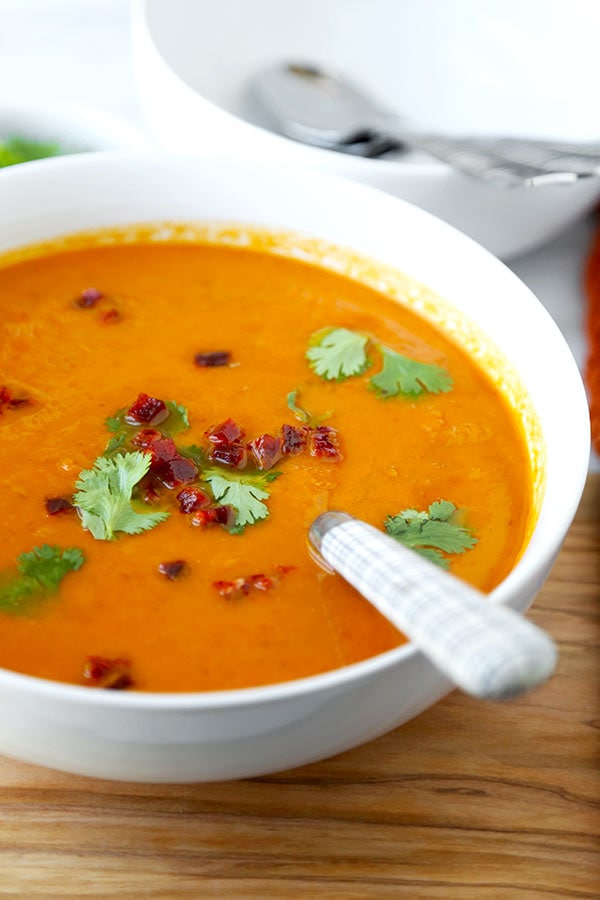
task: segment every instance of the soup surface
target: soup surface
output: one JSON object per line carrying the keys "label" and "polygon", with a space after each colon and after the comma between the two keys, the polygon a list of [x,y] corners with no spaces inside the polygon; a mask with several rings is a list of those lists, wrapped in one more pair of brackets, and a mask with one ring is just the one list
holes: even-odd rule
{"label": "soup surface", "polygon": [[415,312],[365,285],[317,266],[252,249],[177,242],[93,244],[84,248],[47,251],[0,267],[0,522],[0,666],[47,678],[92,686],[161,691],[215,690],[259,685],[315,674],[389,650],[405,639],[340,578],[321,569],[308,553],[306,534],[312,519],[327,509],[341,509],[398,535],[486,592],[499,583],[517,561],[531,524],[532,484],[528,451],[518,420],[483,370],[450,339]]}

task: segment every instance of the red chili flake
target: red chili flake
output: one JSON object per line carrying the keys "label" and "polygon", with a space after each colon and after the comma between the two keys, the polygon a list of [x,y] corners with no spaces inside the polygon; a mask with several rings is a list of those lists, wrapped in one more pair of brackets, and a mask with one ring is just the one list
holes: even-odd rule
{"label": "red chili flake", "polygon": [[111,309],[101,314],[100,321],[105,324],[111,324],[121,320],[122,317],[120,312],[115,308],[111,308]]}
{"label": "red chili flake", "polygon": [[104,297],[103,293],[95,288],[91,287],[83,290],[78,297],[74,300],[75,305],[81,308],[86,309],[95,307],[99,301]]}
{"label": "red chili flake", "polygon": [[253,441],[248,444],[248,446],[255,459],[257,467],[262,470],[266,470],[271,468],[282,458],[282,439],[274,437],[267,433],[261,435]]}
{"label": "red chili flake", "polygon": [[334,429],[329,426],[322,425],[312,429],[310,436],[310,453],[315,457],[328,459],[332,461],[339,461],[343,458],[340,447],[339,438],[339,433]]}
{"label": "red chili flake", "polygon": [[282,454],[287,455],[294,456],[302,453],[307,443],[307,434],[309,430],[305,427],[301,427],[285,424],[282,427]]}
{"label": "red chili flake", "polygon": [[213,582],[213,586],[222,597],[229,598],[249,594],[251,590],[267,591],[276,586],[284,575],[296,568],[293,566],[276,566],[276,574],[273,576],[269,576],[262,573],[258,573],[253,575],[240,577],[230,581],[221,580]]}
{"label": "red chili flake", "polygon": [[15,409],[28,404],[32,401],[27,397],[15,398],[11,390],[5,386],[0,386],[0,416],[2,413],[4,408]]}
{"label": "red chili flake", "polygon": [[233,581],[217,581],[213,582],[213,586],[221,596],[228,598],[234,595],[247,595],[252,588],[252,584],[251,580],[244,578],[238,578]]}
{"label": "red chili flake", "polygon": [[51,516],[72,511],[74,508],[70,501],[66,498],[62,497],[56,497],[54,498],[50,498],[45,501],[45,506],[47,514]]}
{"label": "red chili flake", "polygon": [[106,689],[117,690],[125,689],[135,685],[131,673],[131,664],[129,660],[122,658],[108,658],[97,656],[88,656],[83,669],[83,678],[93,686]]}
{"label": "red chili flake", "polygon": [[169,411],[164,401],[150,396],[144,393],[140,393],[135,402],[128,410],[125,417],[126,421],[130,424],[137,425],[147,424],[152,425],[158,424],[166,419],[169,414]]}
{"label": "red chili flake", "polygon": [[203,527],[218,524],[230,527],[234,524],[236,516],[235,510],[228,505],[219,506],[200,510],[195,513],[192,519],[192,525]]}
{"label": "red chili flake", "polygon": [[246,448],[243,444],[237,443],[224,443],[215,445],[210,455],[212,460],[236,469],[243,469],[247,465],[248,457],[248,453]]}
{"label": "red chili flake", "polygon": [[211,427],[205,433],[210,443],[219,444],[226,444],[239,442],[245,436],[245,432],[241,428],[232,418],[229,418],[219,424]]}
{"label": "red chili flake", "polygon": [[235,582],[231,581],[220,580],[213,582],[213,586],[222,597],[228,597],[232,595],[236,592],[236,587]]}
{"label": "red chili flake", "polygon": [[214,351],[212,352],[195,354],[194,360],[195,364],[200,367],[218,367],[228,365],[230,358],[230,353],[227,351]]}
{"label": "red chili flake", "polygon": [[186,564],[184,560],[176,560],[174,561],[160,563],[158,567],[159,572],[170,580],[174,580],[180,576]]}
{"label": "red chili flake", "polygon": [[203,492],[196,488],[185,488],[176,495],[179,502],[180,512],[186,514],[191,513],[210,505],[210,498]]}
{"label": "red chili flake", "polygon": [[250,581],[255,589],[264,591],[270,589],[273,585],[273,579],[263,574],[255,574],[250,577]]}
{"label": "red chili flake", "polygon": [[146,449],[163,437],[162,432],[155,429],[142,429],[135,434],[131,442],[136,446]]}

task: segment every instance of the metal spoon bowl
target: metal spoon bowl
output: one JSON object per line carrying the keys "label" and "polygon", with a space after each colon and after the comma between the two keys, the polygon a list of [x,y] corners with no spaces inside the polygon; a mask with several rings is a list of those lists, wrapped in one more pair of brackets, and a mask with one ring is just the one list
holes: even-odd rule
{"label": "metal spoon bowl", "polygon": [[568,183],[600,174],[600,143],[582,144],[513,138],[457,137],[429,134],[409,128],[399,117],[387,112],[363,92],[342,77],[328,72],[317,66],[300,63],[283,63],[260,70],[249,82],[247,92],[256,116],[270,129],[298,141],[322,148],[372,157],[404,149],[421,150],[473,178],[502,185],[536,187],[544,185]]}

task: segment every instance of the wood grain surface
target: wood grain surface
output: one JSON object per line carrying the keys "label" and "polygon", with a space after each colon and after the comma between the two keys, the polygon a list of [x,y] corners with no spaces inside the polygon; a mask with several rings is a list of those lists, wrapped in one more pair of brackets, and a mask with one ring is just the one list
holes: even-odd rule
{"label": "wood grain surface", "polygon": [[578,515],[550,578],[529,615],[556,637],[561,651],[558,672],[547,685],[522,699],[502,704],[485,704],[455,693],[416,720],[370,744],[327,761],[277,775],[242,782],[207,785],[155,786],[103,782],[61,774],[0,758],[0,897],[187,898],[377,898],[400,897],[477,899],[600,898],[600,475],[591,475]]}

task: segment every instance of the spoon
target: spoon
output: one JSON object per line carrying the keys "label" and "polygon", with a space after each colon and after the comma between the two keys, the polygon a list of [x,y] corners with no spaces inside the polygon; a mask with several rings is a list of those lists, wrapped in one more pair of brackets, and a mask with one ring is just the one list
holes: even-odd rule
{"label": "spoon", "polygon": [[546,680],[555,668],[557,652],[553,641],[547,634],[509,608],[491,603],[488,597],[372,526],[343,512],[332,511],[320,515],[312,524],[309,531],[309,541],[326,562],[340,574],[396,626],[447,676],[466,693],[485,699],[504,699],[521,694]]}
{"label": "spoon", "polygon": [[446,136],[410,130],[399,117],[385,111],[360,90],[344,79],[312,65],[283,63],[260,70],[248,84],[248,95],[254,112],[267,127],[289,138],[322,148],[374,157],[393,150],[410,148],[423,151],[462,172],[484,181],[500,185],[529,187],[572,182],[585,177],[600,175],[600,143],[584,144],[515,138],[461,137]]}

